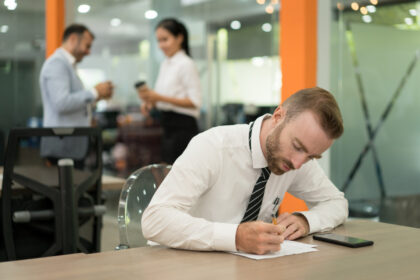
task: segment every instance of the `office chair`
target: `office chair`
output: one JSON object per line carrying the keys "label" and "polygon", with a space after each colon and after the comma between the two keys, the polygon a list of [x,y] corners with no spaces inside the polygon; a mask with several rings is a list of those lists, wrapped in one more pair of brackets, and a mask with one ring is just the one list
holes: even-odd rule
{"label": "office chair", "polygon": [[102,154],[102,143],[100,130],[95,128],[25,128],[21,129],[12,129],[9,134],[6,152],[1,196],[2,200],[2,221],[4,244],[7,260],[23,259],[79,252],[98,252],[100,248],[100,232],[102,224],[102,216],[105,211],[101,197]]}
{"label": "office chair", "polygon": [[120,245],[115,249],[124,249],[132,247],[138,247],[145,246],[147,242],[142,233],[141,224],[142,215],[152,198],[155,192],[171,169],[171,165],[161,164],[153,164],[139,169],[131,174],[127,180],[121,192],[118,209],[118,222],[120,241]]}

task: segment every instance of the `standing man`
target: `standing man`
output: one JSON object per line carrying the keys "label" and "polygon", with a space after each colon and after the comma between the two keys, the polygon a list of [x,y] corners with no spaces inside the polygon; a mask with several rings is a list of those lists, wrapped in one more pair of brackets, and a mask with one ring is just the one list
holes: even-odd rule
{"label": "standing man", "polygon": [[[113,84],[109,81],[97,84],[95,87],[89,90],[85,89],[76,72],[76,64],[82,61],[85,56],[90,54],[91,45],[94,39],[93,33],[86,27],[80,24],[72,24],[64,30],[62,46],[55,51],[45,62],[41,70],[40,79],[40,85],[42,94],[43,106],[43,127],[88,127],[91,123],[91,117],[90,110],[95,101],[112,97],[113,91]],[[82,148],[77,145],[78,141],[87,142],[84,140],[79,139],[70,143],[65,143],[59,139],[52,139],[44,138],[41,145],[41,152],[43,156],[62,157],[70,153],[63,154],[63,150],[69,150],[75,159],[84,157],[87,148],[87,144],[82,144]]]}
{"label": "standing man", "polygon": [[[332,229],[345,221],[348,214],[348,205],[343,193],[339,191],[327,177],[316,161],[333,143],[343,132],[342,117],[338,106],[333,96],[327,91],[317,87],[298,91],[277,108],[272,115],[268,114],[260,117],[253,123],[218,127],[207,130],[193,138],[187,148],[174,164],[172,169],[156,192],[142,217],[142,231],[147,239],[172,247],[194,250],[208,250],[239,251],[261,254],[279,250],[284,239],[293,240],[311,233]],[[276,218],[278,207],[287,191],[308,203],[309,210],[293,214],[285,213]],[[273,216],[277,225],[271,223]]]}

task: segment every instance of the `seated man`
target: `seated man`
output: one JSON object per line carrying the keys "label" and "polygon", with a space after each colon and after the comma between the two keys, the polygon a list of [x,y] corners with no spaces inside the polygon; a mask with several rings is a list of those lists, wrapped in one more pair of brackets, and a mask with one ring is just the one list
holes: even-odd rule
{"label": "seated man", "polygon": [[[208,130],[193,138],[157,191],[142,218],[142,228],[144,236],[148,239],[171,247],[195,250],[241,251],[250,253],[263,254],[279,250],[284,239],[292,240],[314,232],[329,230],[344,222],[348,214],[348,205],[343,193],[338,190],[326,176],[316,161],[333,143],[343,132],[342,117],[338,106],[333,96],[326,90],[316,87],[299,91],[291,96],[270,115],[261,116],[254,123],[216,127]],[[277,225],[271,222],[286,191],[302,199],[307,203],[310,210],[292,214],[285,213],[276,218]]]}

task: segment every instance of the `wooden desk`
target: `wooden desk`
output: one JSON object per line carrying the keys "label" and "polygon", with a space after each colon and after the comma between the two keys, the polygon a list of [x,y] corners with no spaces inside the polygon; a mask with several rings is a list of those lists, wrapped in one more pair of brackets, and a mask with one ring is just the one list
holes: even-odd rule
{"label": "wooden desk", "polygon": [[[117,177],[108,175],[102,175],[102,190],[121,190],[126,180],[122,178]],[[3,167],[0,167],[0,191],[2,187],[3,173]],[[58,176],[58,172],[54,175]],[[57,178],[54,180],[58,180]]]}
{"label": "wooden desk", "polygon": [[198,252],[170,249],[162,247],[147,247],[85,255],[61,256],[30,260],[0,263],[0,279],[47,279],[85,279],[122,279],[126,280],[155,279],[275,279],[371,279],[377,280],[392,279],[420,279],[420,229],[406,227],[368,221],[350,221],[334,231],[338,233],[374,240],[375,244],[369,247],[354,249],[313,240],[311,236],[301,240],[302,242],[318,244],[319,251],[310,253],[257,261],[221,252]]}

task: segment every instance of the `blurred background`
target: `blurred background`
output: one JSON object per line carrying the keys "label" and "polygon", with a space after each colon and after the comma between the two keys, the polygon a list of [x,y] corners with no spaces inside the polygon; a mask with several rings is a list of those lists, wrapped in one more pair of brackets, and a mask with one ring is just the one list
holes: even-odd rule
{"label": "blurred background", "polygon": [[[157,22],[166,17],[176,17],[185,23],[189,31],[193,58],[198,67],[202,86],[203,102],[199,124],[201,131],[217,125],[249,122],[257,116],[272,111],[280,102],[282,85],[279,14],[282,4],[275,0],[70,0],[66,2],[66,25],[73,22],[86,24],[96,36],[91,53],[77,68],[86,88],[106,79],[112,80],[115,85],[115,94],[111,100],[98,102],[95,114],[96,125],[103,128],[104,151],[103,156],[107,173],[124,177],[140,167],[160,160],[160,134],[159,118],[145,119],[139,112],[139,100],[133,84],[141,79],[153,88],[163,55],[158,48],[154,33]],[[364,1],[320,0],[318,4],[318,84],[332,91],[336,97],[342,110],[345,126],[344,135],[333,145],[322,165],[335,184],[345,191],[348,199],[355,202],[362,201],[361,212],[368,215],[378,206],[375,202],[384,197],[405,198],[404,202],[397,205],[390,201],[387,209],[380,209],[383,221],[420,227],[420,218],[418,213],[420,189],[420,129],[418,124],[420,99],[420,68],[417,57],[420,46],[420,1],[368,0]],[[0,161],[9,129],[13,127],[39,126],[42,118],[42,105],[38,79],[41,66],[45,59],[45,0],[5,0],[0,6]],[[392,207],[406,207],[404,212]]]}

